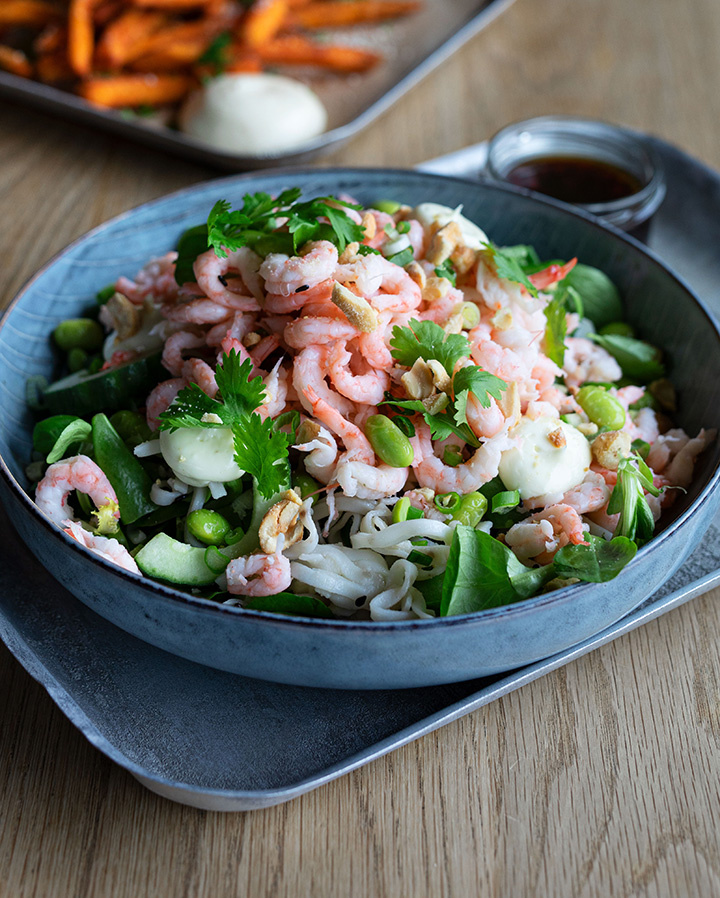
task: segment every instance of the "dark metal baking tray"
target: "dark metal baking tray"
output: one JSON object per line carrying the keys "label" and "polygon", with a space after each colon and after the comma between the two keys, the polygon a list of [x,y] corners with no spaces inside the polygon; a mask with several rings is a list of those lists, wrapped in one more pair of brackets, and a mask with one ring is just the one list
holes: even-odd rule
{"label": "dark metal baking tray", "polygon": [[[716,520],[691,557],[666,585],[626,618],[579,645],[543,661],[498,677],[422,689],[364,692],[311,689],[267,683],[206,668],[161,651],[112,626],[61,588],[23,545],[0,508],[0,637],[27,671],[44,686],[58,706],[91,743],[153,791],[178,802],[213,810],[249,810],[287,801],[359,767],[550,672],[673,609],[720,584],[720,520]],[[670,260],[717,314],[720,309],[720,297],[714,291],[720,277],[720,177],[671,146],[655,140],[668,172],[668,195],[651,233],[650,246]],[[482,163],[483,146],[464,150],[464,169],[459,170],[458,156],[431,164],[434,171],[452,166],[454,173],[477,173]]]}
{"label": "dark metal baking tray", "polygon": [[286,72],[309,84],[318,94],[328,110],[329,124],[325,133],[294,151],[276,155],[246,156],[223,152],[168,127],[148,123],[140,117],[129,117],[120,112],[93,106],[77,96],[50,86],[0,71],[0,94],[16,102],[50,112],[68,120],[81,122],[208,165],[231,171],[239,171],[307,161],[335,148],[353,136],[377,117],[511,4],[512,0],[425,0],[422,9],[411,16],[389,23],[337,31],[337,41],[369,47],[384,54],[381,63],[367,73],[343,76],[333,73],[308,74],[308,69]]}

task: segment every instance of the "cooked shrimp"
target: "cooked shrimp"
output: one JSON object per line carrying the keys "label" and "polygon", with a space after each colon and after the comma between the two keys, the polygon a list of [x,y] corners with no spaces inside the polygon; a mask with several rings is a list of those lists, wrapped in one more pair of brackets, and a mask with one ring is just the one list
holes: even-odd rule
{"label": "cooked shrimp", "polygon": [[541,291],[547,290],[552,285],[564,279],[575,266],[578,258],[574,258],[563,265],[553,263],[544,269],[528,276],[528,280],[532,283],[534,287]]}
{"label": "cooked shrimp", "polygon": [[207,345],[214,348],[220,346],[222,342],[225,338],[234,338],[240,343],[252,329],[255,319],[253,314],[237,312],[214,326],[207,332],[206,337]]}
{"label": "cooked shrimp", "polygon": [[302,391],[304,395],[310,402],[312,410],[312,414],[343,440],[347,451],[340,457],[350,460],[362,462],[369,465],[373,465],[375,460],[374,452],[367,438],[359,428],[344,418],[336,409],[319,397],[315,390],[308,386]]}
{"label": "cooked shrimp", "polygon": [[205,345],[205,338],[197,334],[190,331],[181,330],[174,333],[166,340],[162,355],[162,363],[169,372],[175,377],[180,377],[185,361],[182,355],[183,350],[198,348]]}
{"label": "cooked shrimp", "polygon": [[64,520],[64,532],[93,552],[108,561],[132,573],[140,573],[138,566],[128,550],[115,539],[95,535],[84,529],[80,523],[70,520]]}
{"label": "cooked shrimp", "polygon": [[379,255],[374,254],[361,257],[359,261],[337,267],[336,278],[339,282],[350,287],[355,286],[360,295],[364,296],[377,311],[389,310],[398,312],[415,310],[421,305],[421,290],[405,270]]}
{"label": "cooked shrimp", "polygon": [[555,495],[535,497],[524,502],[525,508],[549,507],[558,503],[571,507],[580,514],[585,514],[602,508],[608,503],[612,490],[601,473],[592,470],[587,472],[582,482],[565,493],[559,499]]}
{"label": "cooked shrimp", "polygon": [[187,302],[163,306],[163,315],[169,320],[188,324],[213,325],[227,320],[229,311],[227,307],[206,298],[195,298]]}
{"label": "cooked shrimp", "polygon": [[567,337],[565,341],[566,347],[563,368],[565,375],[565,381],[568,386],[580,386],[587,381],[612,382],[619,380],[622,376],[622,371],[616,360],[603,348],[584,338]]}
{"label": "cooked shrimp", "polygon": [[466,410],[467,421],[473,433],[479,438],[488,438],[496,435],[505,427],[506,419],[494,398],[490,397],[490,405],[486,408],[481,405],[474,395],[470,393],[467,401]]}
{"label": "cooked shrimp", "polygon": [[664,474],[671,485],[686,488],[691,484],[694,464],[697,456],[707,448],[714,440],[717,434],[716,430],[709,430],[701,429],[697,437],[689,439],[677,453]]}
{"label": "cooked shrimp", "polygon": [[346,417],[355,411],[354,404],[348,399],[331,389],[325,380],[327,372],[328,346],[309,345],[295,356],[293,367],[293,384],[302,405],[309,414],[313,414],[312,404],[304,393],[305,388],[312,387],[316,394],[335,409],[342,415]]}
{"label": "cooked shrimp", "polygon": [[319,241],[303,246],[303,255],[289,256],[279,253],[270,253],[260,266],[259,272],[265,283],[266,293],[287,297],[297,293],[302,298],[303,289],[312,288],[329,279],[333,278],[338,261],[337,248],[328,241]]}
{"label": "cooked shrimp", "polygon": [[577,511],[568,505],[558,504],[549,507],[512,526],[506,534],[506,542],[520,560],[525,563],[531,560],[535,560],[542,564],[549,563],[557,550],[568,544],[586,544],[585,535],[587,528]]}
{"label": "cooked shrimp", "polygon": [[341,340],[349,340],[358,335],[358,330],[346,321],[320,317],[303,317],[290,322],[284,329],[283,338],[288,345],[295,349],[302,349],[313,344],[325,344]]}
{"label": "cooked shrimp", "polygon": [[[228,253],[227,257],[223,259],[218,256],[214,249],[210,249],[197,257],[193,265],[193,269],[198,286],[209,299],[217,304],[240,311],[258,311],[260,307],[257,300],[254,296],[248,296],[229,289],[228,282],[228,274],[233,270],[237,270],[240,258],[246,255],[243,251],[248,249],[243,247],[238,250]],[[241,278],[238,286],[249,290]]]}
{"label": "cooked shrimp", "polygon": [[328,357],[328,363],[330,380],[337,391],[352,401],[365,404],[376,405],[383,401],[385,393],[390,388],[390,378],[386,371],[373,369],[363,374],[355,374],[350,370],[351,353],[347,351],[346,345],[339,340],[330,350]]}
{"label": "cooked shrimp", "polygon": [[213,368],[206,362],[198,358],[194,358],[186,361],[183,366],[182,372],[184,380],[188,383],[196,383],[204,393],[211,398],[215,397],[218,391],[218,387]]}
{"label": "cooked shrimp", "polygon": [[115,492],[106,475],[94,461],[85,455],[79,455],[51,464],[36,489],[36,505],[55,523],[60,525],[66,520],[75,521],[72,510],[67,500],[72,490],[88,494],[98,509],[113,505],[112,514],[116,521],[120,519],[120,513]]}
{"label": "cooked shrimp", "polygon": [[179,288],[175,278],[175,263],[177,259],[177,253],[173,251],[162,257],[151,259],[137,274],[134,281],[122,275],[116,282],[115,289],[137,305],[141,305],[148,299],[165,302],[171,302],[175,300],[178,294]]}
{"label": "cooked shrimp", "polygon": [[249,350],[249,355],[254,365],[259,368],[262,364],[280,345],[280,341],[277,335],[273,334],[262,338],[260,341]]}
{"label": "cooked shrimp", "polygon": [[231,561],[226,570],[228,590],[232,595],[263,596],[273,595],[289,588],[292,580],[290,562],[280,551],[273,554],[255,553],[246,556],[242,556]]}
{"label": "cooked shrimp", "polygon": [[[266,311],[279,314],[286,314],[305,308],[308,304],[315,303],[321,304],[329,302],[332,293],[334,281],[331,277],[312,287],[304,286],[297,288],[296,292],[287,296],[282,294],[268,293],[264,301],[263,306]],[[310,311],[305,314],[312,314]]]}
{"label": "cooked shrimp", "polygon": [[148,425],[155,432],[159,427],[159,416],[168,409],[180,391],[187,385],[183,378],[176,378],[161,382],[153,389],[148,398],[146,404],[146,417]]}
{"label": "cooked shrimp", "polygon": [[413,469],[421,487],[428,487],[439,493],[456,492],[463,494],[473,492],[497,475],[502,451],[512,445],[512,441],[502,434],[487,440],[481,447],[477,449],[469,460],[454,467],[445,465],[434,453],[428,425],[424,422],[416,424],[416,436],[410,439],[415,454]]}

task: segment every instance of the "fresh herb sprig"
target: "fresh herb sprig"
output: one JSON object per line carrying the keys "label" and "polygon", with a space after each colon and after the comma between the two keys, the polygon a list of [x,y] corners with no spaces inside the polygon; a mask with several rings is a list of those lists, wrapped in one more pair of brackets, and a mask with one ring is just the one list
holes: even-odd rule
{"label": "fresh herb sprig", "polygon": [[265,400],[265,390],[261,376],[250,377],[253,365],[248,359],[241,363],[239,354],[233,350],[228,354],[224,354],[215,374],[221,400],[209,398],[197,384],[191,384],[180,392],[168,410],[159,416],[161,430],[172,430],[189,427],[231,427],[235,451],[234,459],[240,469],[254,477],[260,493],[268,499],[279,491],[288,478],[288,448],[293,438],[275,428],[271,418],[262,419],[256,412]]}
{"label": "fresh herb sprig", "polygon": [[245,195],[241,209],[233,210],[230,201],[218,200],[210,212],[206,224],[196,226],[183,233],[177,245],[176,281],[181,284],[192,279],[192,266],[198,255],[209,248],[214,249],[219,258],[226,258],[229,253],[246,245],[262,256],[276,251],[295,255],[303,244],[312,240],[329,240],[342,252],[349,243],[362,241],[365,235],[362,227],[347,214],[347,209],[357,210],[362,208],[331,196],[319,197],[300,202],[301,188],[291,188],[280,193],[277,197],[261,192]]}
{"label": "fresh herb sprig", "polygon": [[480,444],[470,429],[467,418],[467,403],[471,393],[484,408],[490,407],[490,396],[500,401],[502,392],[508,387],[504,380],[471,364],[454,371],[457,363],[470,355],[470,343],[464,334],[448,334],[435,322],[412,320],[408,327],[394,326],[390,344],[391,354],[399,364],[411,368],[418,359],[441,362],[452,382],[453,400],[448,397],[445,402],[439,397],[430,410],[423,400],[398,400],[389,395],[385,403],[407,410],[421,413],[431,430],[431,438],[443,441],[454,434],[475,448]]}

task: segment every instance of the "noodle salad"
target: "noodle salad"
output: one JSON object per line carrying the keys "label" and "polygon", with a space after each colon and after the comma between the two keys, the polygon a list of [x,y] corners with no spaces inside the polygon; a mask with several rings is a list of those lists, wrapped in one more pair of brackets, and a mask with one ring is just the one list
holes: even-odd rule
{"label": "noodle salad", "polygon": [[45,413],[33,433],[34,457],[28,469],[38,507],[69,536],[112,563],[225,604],[292,615],[390,621],[461,614],[502,606],[581,581],[602,582],[615,577],[651,536],[663,510],[691,483],[696,458],[716,436],[710,430],[691,436],[671,423],[676,398],[659,349],[639,339],[623,317],[621,297],[608,275],[575,259],[542,261],[530,246],[499,247],[458,209],[427,202],[413,208],[387,199],[365,209],[348,196],[302,199],[299,189],[246,195],[239,210],[219,200],[205,222],[183,233],[174,252],[151,260],[131,279],[124,276],[98,293],[98,315],[62,321],[52,335],[70,373],[49,385],[28,384],[31,405]]}

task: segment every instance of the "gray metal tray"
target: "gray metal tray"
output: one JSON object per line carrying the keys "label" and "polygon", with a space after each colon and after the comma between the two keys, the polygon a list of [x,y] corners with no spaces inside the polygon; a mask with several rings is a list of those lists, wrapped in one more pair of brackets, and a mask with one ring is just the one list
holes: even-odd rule
{"label": "gray metal tray", "polygon": [[205,164],[232,171],[263,168],[273,165],[305,162],[337,147],[365,127],[510,5],[514,0],[424,0],[424,5],[418,13],[394,22],[336,32],[338,42],[369,47],[384,54],[381,63],[367,73],[345,76],[332,73],[309,74],[307,69],[286,72],[309,84],[318,94],[328,110],[329,124],[325,133],[294,151],[272,156],[247,156],[223,152],[168,127],[148,123],[137,117],[129,118],[117,111],[95,107],[75,95],[53,87],[0,71],[0,94],[23,105],[32,105],[68,120],[81,122]]}
{"label": "gray metal tray", "polygon": [[[189,805],[212,810],[247,810],[281,803],[313,789],[486,704],[632,630],[720,584],[720,524],[717,520],[689,560],[665,586],[626,618],[576,647],[520,670],[487,679],[421,689],[372,692],[321,690],[272,684],[202,667],[161,651],[112,626],[62,589],[25,548],[0,508],[0,637],[27,671],[44,686],[58,706],[91,743],[154,792]],[[713,293],[720,278],[720,177],[667,144],[655,141],[668,171],[669,193],[651,233],[651,246],[673,263],[718,315],[720,295]],[[482,145],[425,166],[435,171],[477,174],[483,161]]]}

